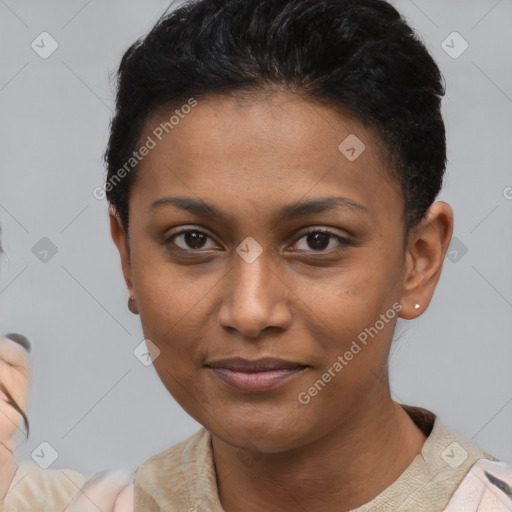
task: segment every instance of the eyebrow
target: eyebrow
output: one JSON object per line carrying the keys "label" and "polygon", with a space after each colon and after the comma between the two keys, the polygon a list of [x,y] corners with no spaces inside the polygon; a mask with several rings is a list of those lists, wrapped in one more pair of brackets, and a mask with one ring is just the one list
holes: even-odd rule
{"label": "eyebrow", "polygon": [[[276,222],[283,222],[291,220],[298,217],[341,209],[356,210],[369,215],[369,210],[364,206],[350,199],[342,197],[327,197],[311,200],[299,201],[286,206],[280,210],[277,216]],[[156,200],[150,205],[149,210],[153,211],[165,205],[172,205],[195,215],[200,216],[214,218],[226,222],[228,219],[228,215],[213,204],[191,198],[183,197],[165,197]]]}

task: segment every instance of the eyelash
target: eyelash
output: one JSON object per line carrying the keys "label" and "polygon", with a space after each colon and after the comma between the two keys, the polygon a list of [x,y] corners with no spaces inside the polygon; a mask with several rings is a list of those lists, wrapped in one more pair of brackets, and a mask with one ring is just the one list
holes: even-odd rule
{"label": "eyelash", "polygon": [[[325,254],[337,250],[341,250],[352,244],[351,240],[342,236],[338,235],[331,231],[324,228],[315,228],[302,234],[292,245],[295,245],[296,243],[309,235],[316,233],[322,233],[328,235],[330,239],[336,239],[340,244],[339,249],[327,250],[310,250],[304,252],[310,253]],[[211,239],[213,238],[206,232],[198,228],[190,228],[179,231],[167,238],[164,242],[165,245],[172,244],[179,250],[191,253],[192,252],[201,252],[203,249],[184,249],[174,244],[173,240],[179,236],[182,235],[193,232],[197,232],[202,234]],[[302,250],[298,250],[300,253]]]}

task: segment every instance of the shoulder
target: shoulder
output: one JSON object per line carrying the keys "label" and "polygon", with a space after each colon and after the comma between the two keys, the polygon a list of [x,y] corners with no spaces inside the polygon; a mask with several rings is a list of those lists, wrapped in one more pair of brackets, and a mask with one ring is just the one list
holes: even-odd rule
{"label": "shoulder", "polygon": [[35,506],[42,507],[38,510],[57,510],[62,509],[68,505],[88,478],[73,470],[67,469],[51,470],[42,468],[34,462],[27,461],[19,464],[4,501],[6,510],[36,510]]}
{"label": "shoulder", "polygon": [[429,483],[425,488],[426,493],[423,497],[426,503],[435,503],[443,506],[438,509],[449,512],[512,512],[512,467],[500,461],[495,457],[468,440],[442,422],[437,416],[433,415],[435,419],[431,432],[421,452],[430,475]]}
{"label": "shoulder", "polygon": [[[399,478],[372,501],[357,509],[358,512],[372,511],[376,510],[389,512],[399,510],[406,512],[428,512],[444,510],[456,490],[478,460],[485,459],[490,463],[497,459],[469,441],[441,421],[437,415],[430,411],[419,407],[405,406],[401,404],[419,428],[424,432],[426,439],[421,451]],[[448,512],[470,512],[474,509],[456,508]]]}

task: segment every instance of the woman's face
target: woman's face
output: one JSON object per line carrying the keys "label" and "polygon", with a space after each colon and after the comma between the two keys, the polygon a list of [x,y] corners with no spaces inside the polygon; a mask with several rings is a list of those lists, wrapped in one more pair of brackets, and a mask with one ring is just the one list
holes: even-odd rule
{"label": "woman's face", "polygon": [[[354,419],[356,415],[373,414],[389,400],[386,363],[404,288],[405,258],[403,247],[403,201],[399,186],[389,180],[385,170],[386,162],[373,134],[353,119],[345,118],[328,107],[310,103],[289,93],[278,92],[244,101],[236,98],[203,98],[159,141],[161,127],[175,112],[161,112],[150,119],[140,140],[144,143],[149,135],[156,144],[140,162],[130,197],[129,220],[130,254],[124,248],[124,234],[113,221],[113,232],[121,252],[123,269],[131,294],[135,296],[144,334],[161,351],[153,363],[164,385],[186,411],[213,433],[234,446],[252,445],[262,451],[277,452],[303,445]],[[208,365],[234,357],[253,362],[265,358],[280,359],[301,367],[294,370],[283,368],[272,373],[236,371],[225,362],[215,371]]]}

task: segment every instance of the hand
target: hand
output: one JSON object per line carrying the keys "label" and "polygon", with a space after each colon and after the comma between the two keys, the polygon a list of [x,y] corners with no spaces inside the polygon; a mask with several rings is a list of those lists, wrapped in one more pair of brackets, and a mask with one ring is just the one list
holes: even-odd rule
{"label": "hand", "polygon": [[502,462],[488,460],[483,458],[475,462],[455,491],[443,512],[509,512],[512,508],[512,466],[506,464]]}
{"label": "hand", "polygon": [[132,475],[126,472],[118,471],[112,472],[102,472],[92,477],[86,482],[70,505],[65,510],[65,512],[96,512],[100,510],[104,512],[134,512],[134,489],[132,481]]}
{"label": "hand", "polygon": [[23,432],[21,428],[24,422],[28,435],[28,422],[25,414],[30,383],[30,367],[28,355],[30,348],[30,343],[24,336],[17,334],[9,334],[0,339],[0,503],[2,502],[10,486],[17,467],[16,452],[16,436],[18,432]]}
{"label": "hand", "polygon": [[[29,359],[30,343],[24,336],[17,334],[9,334],[0,339],[0,507],[11,484],[17,468],[16,450],[17,446],[16,438],[19,433],[23,433],[23,423],[28,436],[29,427],[25,412],[27,408],[27,402],[31,375]],[[133,478],[128,472],[116,471],[99,473],[86,481],[65,512],[96,512],[100,509],[104,512],[134,512],[134,501]],[[41,489],[42,493],[49,489]]]}

